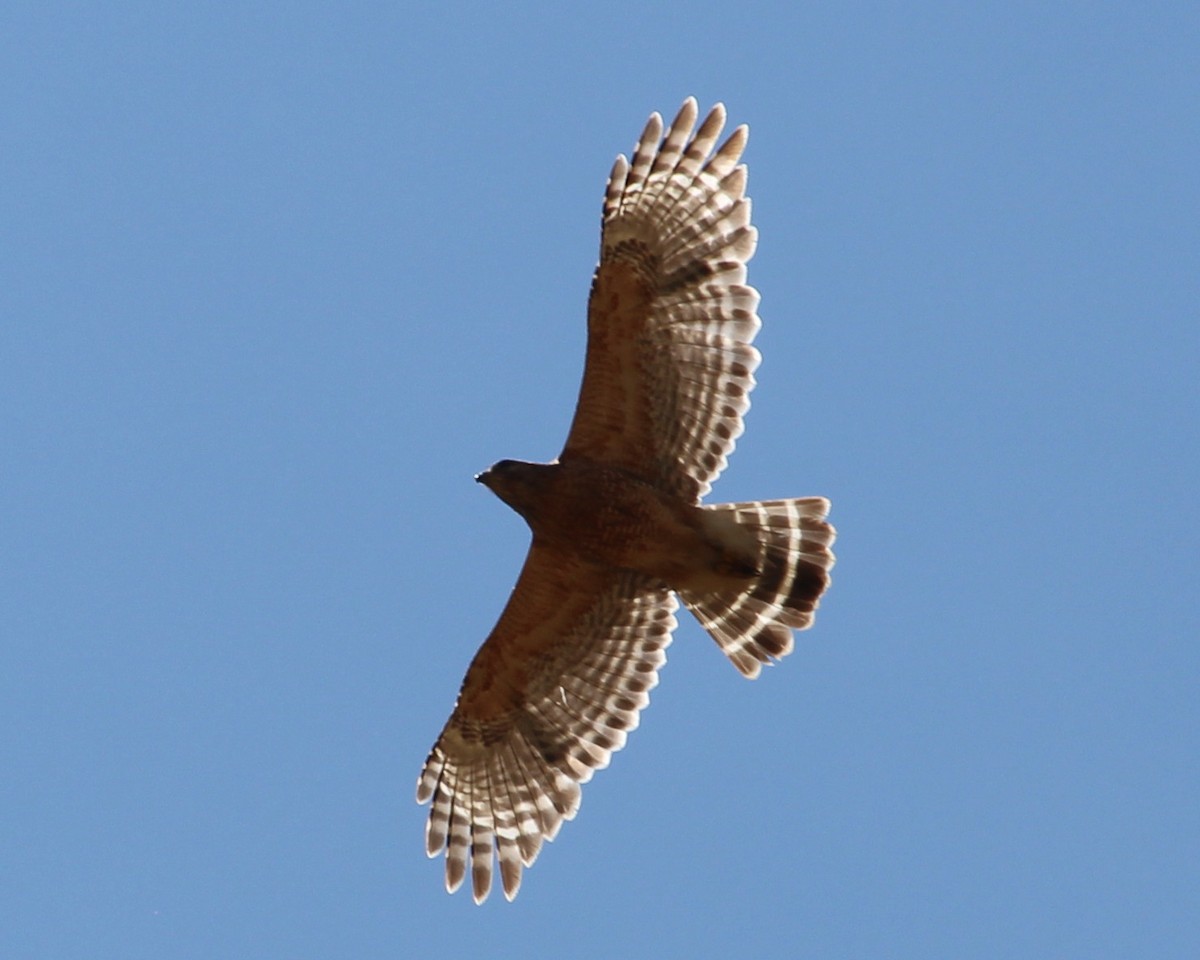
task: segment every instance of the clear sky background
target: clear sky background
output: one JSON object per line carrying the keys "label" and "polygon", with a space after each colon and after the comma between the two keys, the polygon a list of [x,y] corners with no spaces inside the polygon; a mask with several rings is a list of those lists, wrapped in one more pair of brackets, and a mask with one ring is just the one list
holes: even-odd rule
{"label": "clear sky background", "polygon": [[[597,4],[6,3],[0,37],[0,957],[96,960],[446,956],[946,958],[1200,956],[1200,509],[1200,16],[1194,3],[616,3]],[[516,904],[448,896],[423,850],[415,775],[450,709],[465,667],[506,601],[528,542],[523,523],[471,477],[497,458],[556,456],[575,403],[604,177],[655,108],[671,115],[689,93],[753,127],[747,157],[761,243],[749,277],[762,293],[762,365],[746,432],[716,499],[822,494],[833,499],[840,563],[816,624],[785,663],[747,683],[686,615],[642,725],[529,873]]]}

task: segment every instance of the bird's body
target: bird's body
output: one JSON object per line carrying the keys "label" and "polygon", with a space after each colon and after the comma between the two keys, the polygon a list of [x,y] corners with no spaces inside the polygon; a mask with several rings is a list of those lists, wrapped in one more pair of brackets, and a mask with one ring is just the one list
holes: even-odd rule
{"label": "bird's body", "polygon": [[808,628],[833,562],[827,500],[819,497],[726,504],[702,503],[739,436],[760,357],[751,343],[759,328],[757,291],[745,284],[745,265],[756,245],[741,159],[747,128],[739,127],[717,148],[725,110],[718,104],[695,131],[696,102],[688,99],[664,136],[661,118],[652,114],[631,162],[619,157],[610,176],[604,208],[601,253],[589,300],[587,354],[579,402],[563,452],[551,464],[502,460],[477,478],[526,519],[532,533],[531,551],[504,612],[467,670],[457,703],[418,780],[417,800],[432,802],[425,840],[430,857],[446,850],[446,887],[457,890],[469,868],[476,902],[487,897],[497,861],[506,895],[516,896],[523,870],[579,807],[579,788],[621,748],[647,702],[674,628],[678,596],[747,678],[793,649],[792,630]]}
{"label": "bird's body", "polygon": [[582,560],[602,566],[632,570],[661,581],[674,590],[701,587],[715,576],[740,574],[743,581],[755,575],[755,541],[735,523],[721,524],[721,516],[663,492],[652,483],[625,468],[576,459],[546,464],[502,460],[479,479],[528,521],[535,542],[576,555]]}

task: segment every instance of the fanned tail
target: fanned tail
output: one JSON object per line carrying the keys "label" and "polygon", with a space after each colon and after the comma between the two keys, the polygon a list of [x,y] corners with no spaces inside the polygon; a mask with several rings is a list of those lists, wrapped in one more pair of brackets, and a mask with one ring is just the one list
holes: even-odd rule
{"label": "fanned tail", "polygon": [[754,578],[730,577],[728,588],[713,590],[679,590],[679,596],[741,673],[749,678],[757,677],[763,664],[769,664],[793,651],[792,631],[810,627],[821,596],[830,582],[829,571],[835,562],[831,549],[836,530],[825,520],[830,504],[821,497],[795,499],[707,505],[702,508],[724,514],[753,536],[757,546]]}

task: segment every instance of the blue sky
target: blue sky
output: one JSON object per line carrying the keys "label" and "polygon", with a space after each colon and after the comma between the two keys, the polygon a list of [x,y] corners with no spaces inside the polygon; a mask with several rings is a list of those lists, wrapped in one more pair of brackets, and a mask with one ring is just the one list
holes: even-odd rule
{"label": "blue sky", "polygon": [[[948,958],[1200,955],[1200,614],[1196,600],[1200,397],[1200,15],[1187,3],[515,4],[32,4],[15,2],[0,17],[4,181],[0,189],[0,768],[0,955],[17,958],[279,958],[445,956]],[[559,451],[574,404],[604,177],[653,109],[671,114],[689,93],[753,128],[747,158],[761,242],[749,276],[762,293],[762,365],[747,430],[714,499],[826,494],[840,533],[833,589],[794,655],[750,684],[686,616],[640,730],[585,790],[582,809],[530,871],[516,903],[445,895],[439,864],[425,860],[414,781],[474,651],[500,612],[528,544],[523,522],[470,478],[499,457],[549,459]]]}

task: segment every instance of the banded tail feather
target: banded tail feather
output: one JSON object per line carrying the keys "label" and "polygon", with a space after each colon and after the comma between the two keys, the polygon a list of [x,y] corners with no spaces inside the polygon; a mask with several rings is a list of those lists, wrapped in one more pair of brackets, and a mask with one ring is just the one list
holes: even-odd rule
{"label": "banded tail feather", "polygon": [[703,509],[725,513],[752,535],[757,543],[756,576],[752,579],[733,579],[725,590],[679,591],[680,598],[741,673],[748,678],[757,678],[763,664],[769,664],[793,651],[792,631],[810,627],[820,598],[830,582],[829,571],[835,562],[831,547],[837,533],[826,520],[830,502],[820,497],[707,505]]}

